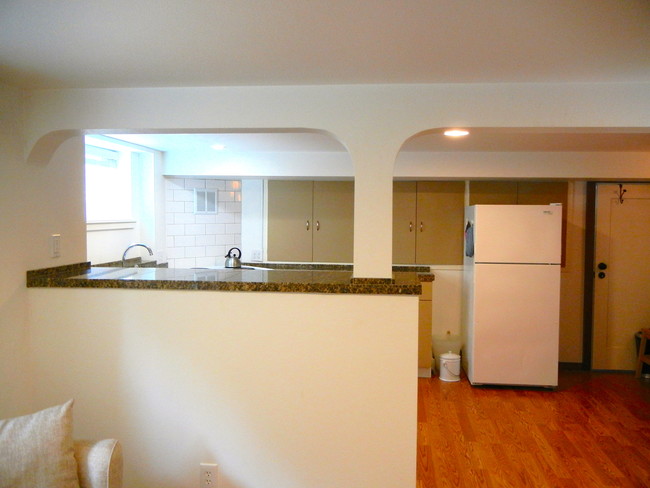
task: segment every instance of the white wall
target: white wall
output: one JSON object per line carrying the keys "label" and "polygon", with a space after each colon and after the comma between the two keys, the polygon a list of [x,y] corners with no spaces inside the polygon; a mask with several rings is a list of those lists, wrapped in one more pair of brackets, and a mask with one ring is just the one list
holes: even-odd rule
{"label": "white wall", "polygon": [[[43,90],[30,96],[26,130],[27,146],[31,159],[47,159],[48,149],[76,130],[117,128],[123,133],[130,130],[297,129],[326,130],[343,143],[350,153],[355,175],[355,207],[354,274],[360,277],[389,277],[391,272],[392,184],[395,158],[404,141],[415,134],[432,128],[452,126],[479,127],[650,127],[650,83],[552,84],[503,84],[299,86]],[[491,177],[527,177],[531,171],[536,174],[542,173],[536,164],[520,164],[502,176],[502,168],[486,169],[486,165],[473,167],[476,173],[489,172]],[[646,171],[646,159],[621,168],[620,178],[627,177],[628,171],[634,179]],[[589,178],[591,169],[585,164],[575,177]],[[561,162],[542,172],[548,177],[554,177]],[[479,174],[464,174],[467,179]]]}
{"label": "white wall", "polygon": [[94,289],[29,289],[32,362],[35,369],[35,406],[40,408],[73,398],[76,437],[117,437],[122,441],[125,455],[125,487],[196,488],[199,462],[217,462],[220,472],[220,488],[303,488],[414,487],[415,483],[418,297]]}
{"label": "white wall", "polygon": [[646,152],[550,152],[430,152],[426,153],[410,152],[400,152],[395,167],[395,176],[404,178],[413,177],[477,179],[483,178],[488,179],[500,178],[511,179],[529,178],[534,179],[554,178],[561,179],[601,179],[605,180],[616,179],[645,179],[649,178],[648,165],[650,161],[650,153]]}
{"label": "white wall", "polygon": [[[95,264],[99,264],[116,261],[120,260],[126,248],[130,245],[137,242],[146,242],[140,236],[139,227],[136,221],[129,221],[125,222],[99,223],[91,223],[87,224],[87,260]],[[133,258],[137,256],[138,249],[128,253],[128,258]],[[142,253],[143,258],[148,254]]]}
{"label": "white wall", "polygon": [[[0,86],[0,250],[4,256],[0,276],[0,418],[23,412],[31,405],[33,383],[28,358],[30,334],[27,321],[28,307],[26,300],[25,270],[84,261],[86,256],[83,193],[83,143],[81,137],[68,138],[54,150],[49,161],[39,164],[27,164],[23,158],[23,105],[26,94],[14,89]],[[49,238],[50,234],[61,234],[61,257],[51,258],[49,254]]]}
{"label": "white wall", "polygon": [[332,178],[353,177],[354,171],[350,156],[347,152],[288,152],[264,152],[232,154],[223,155],[216,153],[203,158],[196,158],[171,152],[165,158],[165,173],[169,175],[228,176],[242,178],[249,177],[270,177],[285,178],[299,176],[307,178]]}
{"label": "white wall", "polygon": [[31,378],[27,361],[29,350],[29,336],[26,324],[26,291],[24,287],[24,272],[28,259],[26,247],[22,241],[28,236],[20,230],[23,224],[22,219],[26,213],[23,208],[22,190],[28,188],[29,175],[22,174],[25,170],[22,155],[21,125],[23,93],[17,90],[0,86],[0,249],[4,255],[3,264],[0,268],[0,393],[0,418],[17,414],[29,406],[31,395]]}
{"label": "white wall", "polygon": [[565,266],[561,269],[561,282],[559,356],[560,362],[582,363],[583,317],[584,262],[585,240],[586,206],[586,182],[570,182],[568,196],[566,250]]}
{"label": "white wall", "polygon": [[246,262],[266,260],[266,248],[265,244],[266,240],[264,233],[265,217],[265,198],[264,193],[265,185],[263,180],[259,179],[243,179],[242,185],[242,260]]}

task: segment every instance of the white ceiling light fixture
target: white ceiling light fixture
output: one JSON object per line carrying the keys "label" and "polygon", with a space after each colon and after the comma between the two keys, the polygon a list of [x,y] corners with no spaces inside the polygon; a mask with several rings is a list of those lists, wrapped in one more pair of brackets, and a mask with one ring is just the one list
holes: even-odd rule
{"label": "white ceiling light fixture", "polygon": [[469,131],[462,129],[450,129],[444,131],[444,135],[450,137],[461,137],[469,135]]}

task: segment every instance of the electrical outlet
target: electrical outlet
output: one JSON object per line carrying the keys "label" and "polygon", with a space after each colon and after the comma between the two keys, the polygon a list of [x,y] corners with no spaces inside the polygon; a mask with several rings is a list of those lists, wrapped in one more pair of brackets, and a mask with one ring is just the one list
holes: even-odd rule
{"label": "electrical outlet", "polygon": [[217,477],[217,464],[205,463],[200,463],[200,477],[199,488],[218,488]]}
{"label": "electrical outlet", "polygon": [[262,251],[258,249],[255,249],[251,251],[251,260],[261,262],[262,260]]}

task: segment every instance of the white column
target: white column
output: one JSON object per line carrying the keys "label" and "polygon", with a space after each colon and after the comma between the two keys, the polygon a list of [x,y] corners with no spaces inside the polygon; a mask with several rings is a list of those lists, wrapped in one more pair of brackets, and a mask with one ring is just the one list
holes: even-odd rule
{"label": "white column", "polygon": [[378,140],[373,143],[360,144],[348,147],[353,160],[355,173],[354,239],[354,276],[362,278],[390,278],[392,274],[392,202],[393,172],[395,157],[402,141],[395,142],[393,150],[386,150],[387,145]]}

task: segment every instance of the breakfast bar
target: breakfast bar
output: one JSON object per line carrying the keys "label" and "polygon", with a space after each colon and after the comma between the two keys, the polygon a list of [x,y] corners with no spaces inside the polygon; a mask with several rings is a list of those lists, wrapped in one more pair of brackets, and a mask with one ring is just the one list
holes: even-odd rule
{"label": "breakfast bar", "polygon": [[[111,432],[132,453],[144,452],[152,441],[155,446],[209,446],[210,458],[173,459],[173,469],[183,473],[203,461],[229,466],[237,459],[268,459],[267,478],[281,481],[272,484],[286,487],[276,466],[295,466],[292,472],[303,473],[318,458],[318,467],[299,483],[303,486],[318,486],[324,468],[337,474],[332,486],[415,486],[415,470],[402,469],[389,476],[376,466],[392,463],[407,467],[415,463],[419,293],[427,273],[395,271],[390,279],[354,279],[352,269],[200,269],[99,267],[83,263],[27,272],[27,279],[35,388],[39,396],[56,395],[75,399],[77,421],[112,419]],[[355,470],[337,469],[349,460],[355,459]],[[71,371],[79,372],[71,382]]]}
{"label": "breakfast bar", "polygon": [[266,263],[262,266],[237,268],[194,268],[190,269],[155,267],[109,267],[93,266],[88,262],[27,272],[27,287],[152,289],[163,290],[242,291],[265,292],[368,294],[391,295],[420,295],[422,291],[421,282],[431,282],[434,278],[427,267],[394,267],[392,278],[354,278],[351,266],[335,266]]}

